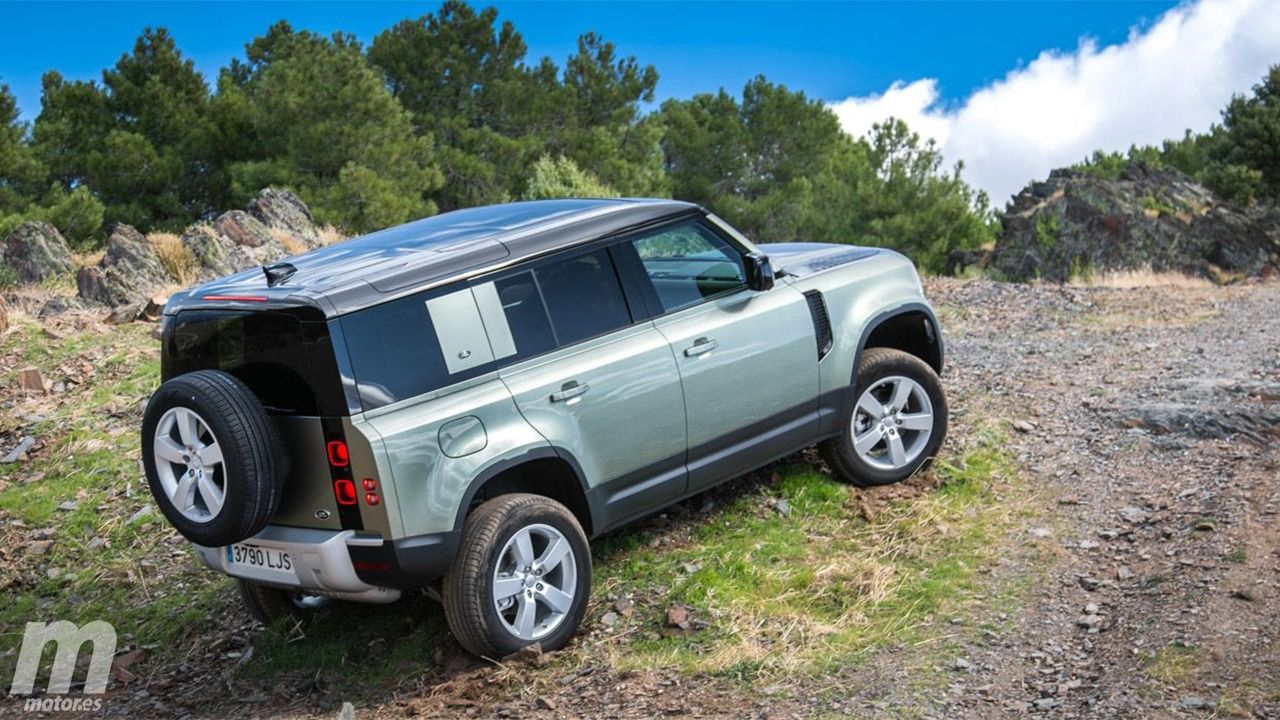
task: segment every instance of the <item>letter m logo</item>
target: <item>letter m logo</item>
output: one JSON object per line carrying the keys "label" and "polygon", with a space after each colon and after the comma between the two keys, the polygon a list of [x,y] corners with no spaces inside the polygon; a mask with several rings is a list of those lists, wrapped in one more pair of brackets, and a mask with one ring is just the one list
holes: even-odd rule
{"label": "letter m logo", "polygon": [[79,651],[85,643],[92,643],[90,662],[85,679],[84,692],[88,694],[99,694],[105,692],[117,641],[115,628],[105,621],[95,621],[79,626],[65,620],[52,623],[29,622],[26,626],[23,642],[9,694],[33,694],[40,662],[45,646],[52,642],[55,646],[55,654],[47,690],[51,694],[65,694],[69,692]]}

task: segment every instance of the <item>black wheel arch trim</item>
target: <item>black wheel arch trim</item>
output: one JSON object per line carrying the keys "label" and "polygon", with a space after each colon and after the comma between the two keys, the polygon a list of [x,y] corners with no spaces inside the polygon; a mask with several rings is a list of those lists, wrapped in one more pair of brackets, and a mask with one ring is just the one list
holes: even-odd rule
{"label": "black wheel arch trim", "polygon": [[858,366],[867,342],[872,334],[879,326],[896,317],[917,312],[924,314],[928,323],[927,330],[932,336],[930,339],[937,350],[936,364],[932,358],[922,358],[941,377],[944,367],[945,349],[940,326],[934,311],[929,305],[919,302],[911,302],[879,312],[865,325],[860,335],[851,370],[851,385],[856,384]]}
{"label": "black wheel arch trim", "polygon": [[[498,460],[486,467],[472,480],[463,496],[463,501],[459,506],[455,520],[454,532],[460,533],[476,495],[486,483],[502,473],[519,466],[537,460],[554,459],[566,462],[570,467],[588,504],[587,509],[589,513],[592,527],[596,527],[600,519],[598,509],[590,500],[589,491],[581,465],[572,453],[562,448],[548,445],[529,449],[522,454]],[[591,536],[591,528],[583,528]]]}

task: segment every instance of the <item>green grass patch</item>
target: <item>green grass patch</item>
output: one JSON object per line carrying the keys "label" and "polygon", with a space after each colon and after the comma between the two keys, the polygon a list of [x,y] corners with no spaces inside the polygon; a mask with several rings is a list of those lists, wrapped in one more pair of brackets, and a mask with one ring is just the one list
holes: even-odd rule
{"label": "green grass patch", "polygon": [[[997,559],[1004,536],[1023,510],[1007,498],[1017,497],[1018,477],[995,434],[988,434],[964,456],[934,469],[936,487],[895,501],[868,522],[857,515],[857,492],[802,464],[781,469],[778,490],[763,488],[745,495],[695,529],[691,544],[670,551],[655,550],[636,538],[623,538],[597,567],[599,591],[661,600],[637,615],[633,641],[612,646],[611,662],[624,670],[677,666],[689,671],[718,673],[747,680],[780,674],[815,673],[855,661],[875,647],[930,642],[940,631],[939,614],[960,608],[979,584],[978,572]],[[708,627],[687,636],[668,637],[662,632],[666,608],[674,603],[691,606]],[[790,504],[792,514],[784,517],[770,508],[770,497],[776,492]]]}

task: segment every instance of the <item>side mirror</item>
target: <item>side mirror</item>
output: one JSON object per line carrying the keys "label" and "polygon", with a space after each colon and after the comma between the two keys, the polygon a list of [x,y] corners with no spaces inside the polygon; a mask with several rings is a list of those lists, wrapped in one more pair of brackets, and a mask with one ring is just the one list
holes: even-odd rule
{"label": "side mirror", "polygon": [[774,272],[769,258],[762,253],[753,252],[744,255],[744,264],[747,284],[750,289],[758,291],[765,291],[774,287]]}

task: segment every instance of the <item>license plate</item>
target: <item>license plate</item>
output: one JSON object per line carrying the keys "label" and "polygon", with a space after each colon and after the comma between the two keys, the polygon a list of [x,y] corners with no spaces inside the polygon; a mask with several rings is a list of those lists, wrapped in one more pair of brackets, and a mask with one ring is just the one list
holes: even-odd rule
{"label": "license plate", "polygon": [[279,549],[248,544],[235,544],[226,547],[228,565],[293,575],[292,563],[289,553]]}

